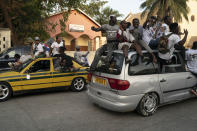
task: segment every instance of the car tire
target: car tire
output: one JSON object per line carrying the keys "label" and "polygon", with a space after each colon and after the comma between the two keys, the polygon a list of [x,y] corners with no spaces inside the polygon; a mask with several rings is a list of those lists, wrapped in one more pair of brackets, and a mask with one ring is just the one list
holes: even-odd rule
{"label": "car tire", "polygon": [[143,116],[145,116],[145,117],[153,115],[156,111],[158,107],[159,100],[157,94],[153,93],[147,93],[149,94],[145,94],[139,103],[137,108],[137,112]]}
{"label": "car tire", "polygon": [[0,102],[1,102],[8,100],[11,96],[12,94],[12,90],[9,84],[4,83],[0,83]]}
{"label": "car tire", "polygon": [[72,82],[71,90],[75,92],[79,92],[85,89],[85,83],[86,85],[84,78],[80,78],[82,77],[78,78],[75,78]]}

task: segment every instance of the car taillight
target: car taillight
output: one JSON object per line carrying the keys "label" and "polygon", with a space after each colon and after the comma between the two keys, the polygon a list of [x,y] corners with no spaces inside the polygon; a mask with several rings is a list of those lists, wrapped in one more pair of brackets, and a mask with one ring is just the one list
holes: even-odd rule
{"label": "car taillight", "polygon": [[91,82],[92,77],[92,73],[88,73],[88,76],[87,77],[89,82]]}
{"label": "car taillight", "polygon": [[130,84],[127,80],[122,80],[116,79],[108,78],[108,83],[109,81],[110,86],[112,89],[121,90],[127,90],[129,88]]}

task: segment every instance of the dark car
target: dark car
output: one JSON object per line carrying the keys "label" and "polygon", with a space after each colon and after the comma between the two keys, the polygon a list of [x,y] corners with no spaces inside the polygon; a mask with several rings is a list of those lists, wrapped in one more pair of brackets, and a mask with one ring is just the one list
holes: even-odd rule
{"label": "dark car", "polygon": [[11,69],[8,64],[9,62],[13,62],[15,61],[14,56],[15,54],[19,54],[20,56],[22,55],[26,55],[30,54],[31,50],[31,46],[19,46],[17,47],[13,47],[9,48],[6,50],[0,53],[0,72],[9,70]]}

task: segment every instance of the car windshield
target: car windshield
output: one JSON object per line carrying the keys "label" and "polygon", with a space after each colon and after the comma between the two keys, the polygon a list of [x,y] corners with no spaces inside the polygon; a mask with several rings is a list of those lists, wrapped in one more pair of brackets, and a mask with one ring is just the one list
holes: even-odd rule
{"label": "car windshield", "polygon": [[29,60],[22,64],[16,71],[19,72],[21,71],[29,65],[33,60],[34,59],[29,59]]}
{"label": "car windshield", "polygon": [[0,57],[1,57],[5,54],[11,50],[11,48],[10,48],[6,50],[5,50],[0,53]]}
{"label": "car windshield", "polygon": [[108,63],[110,64],[108,64],[102,60],[106,58],[106,54],[103,55],[101,59],[101,61],[100,59],[97,65],[96,70],[96,71],[105,73],[119,75],[121,72],[123,64],[124,58],[123,54],[119,53],[113,53],[112,56],[112,58],[110,62]]}

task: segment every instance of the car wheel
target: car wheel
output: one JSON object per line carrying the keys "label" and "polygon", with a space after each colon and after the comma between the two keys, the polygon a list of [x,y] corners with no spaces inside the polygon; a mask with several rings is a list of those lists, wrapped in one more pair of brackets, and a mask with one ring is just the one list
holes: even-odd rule
{"label": "car wheel", "polygon": [[12,91],[9,85],[4,83],[0,83],[0,102],[6,101],[7,100],[11,97]]}
{"label": "car wheel", "polygon": [[75,78],[72,83],[71,90],[77,92],[78,92],[82,91],[85,87],[85,80],[82,78]]}
{"label": "car wheel", "polygon": [[137,108],[137,112],[144,116],[149,116],[153,115],[156,111],[158,106],[158,100],[159,102],[158,97],[155,93],[150,93],[145,95],[144,95],[139,104]]}

